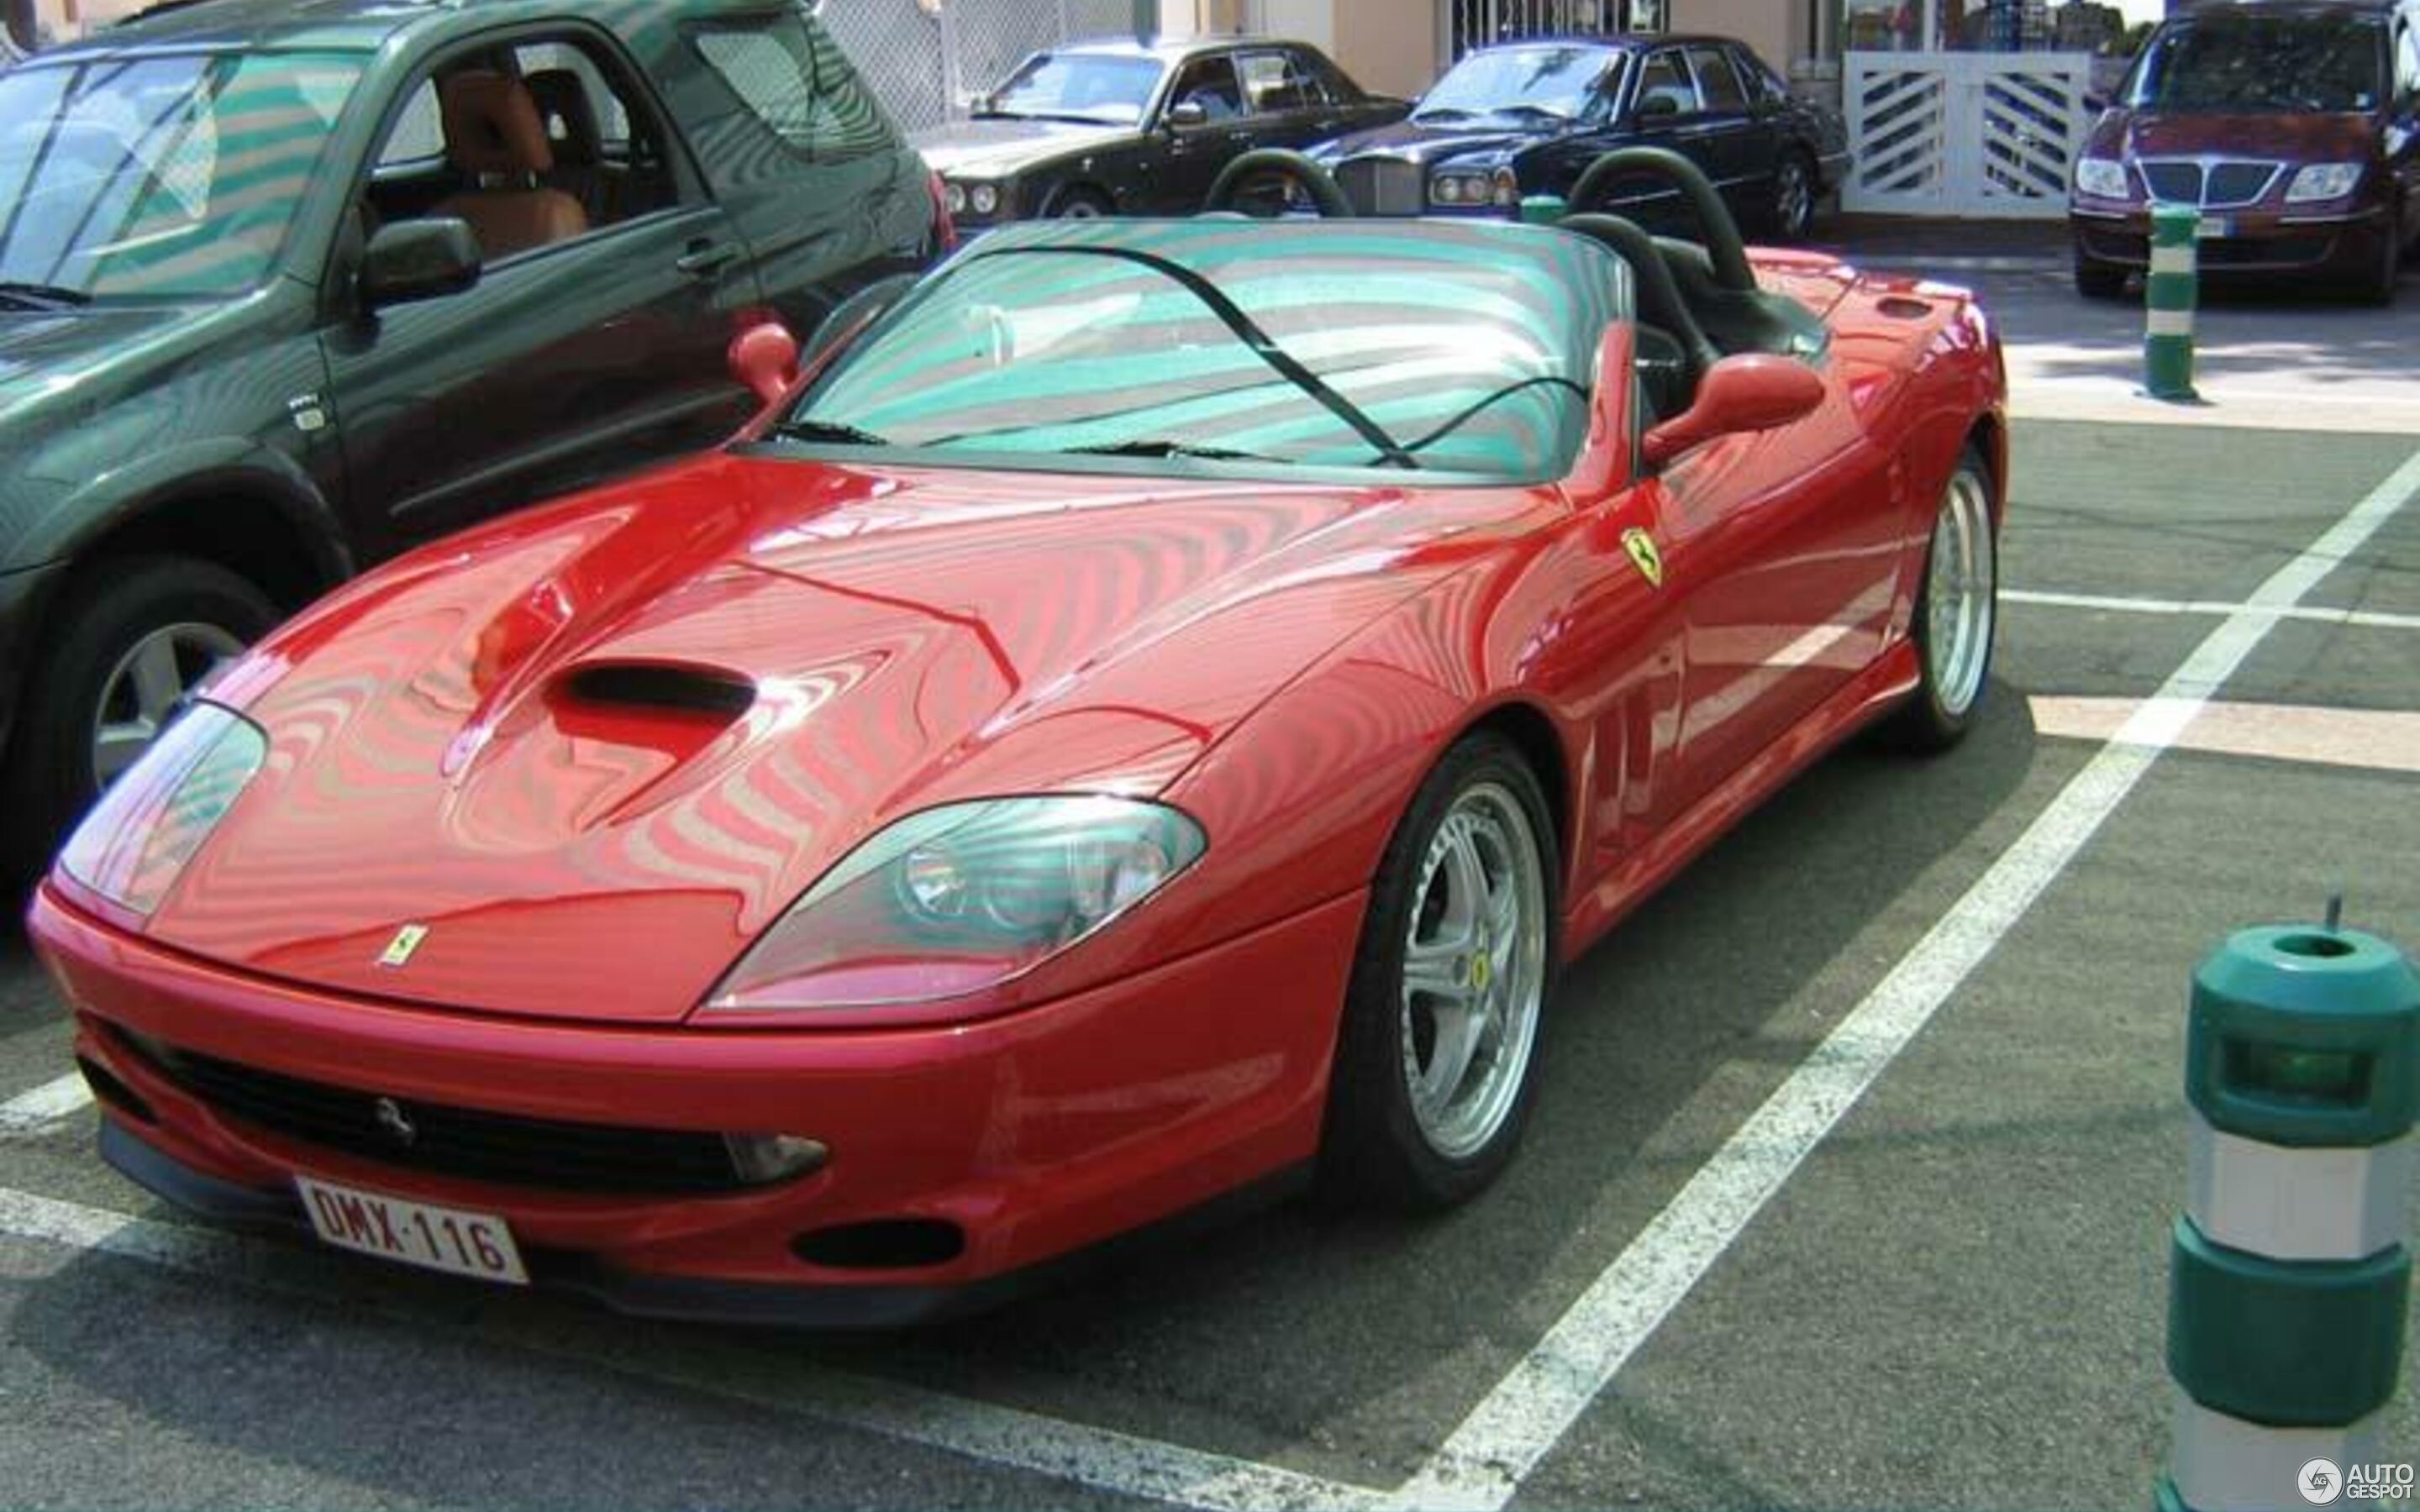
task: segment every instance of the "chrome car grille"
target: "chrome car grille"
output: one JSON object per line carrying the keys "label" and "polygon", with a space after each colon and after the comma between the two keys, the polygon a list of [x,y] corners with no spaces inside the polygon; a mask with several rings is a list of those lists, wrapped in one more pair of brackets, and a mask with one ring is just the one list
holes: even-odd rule
{"label": "chrome car grille", "polygon": [[[735,1192],[747,1186],[720,1134],[627,1127],[530,1118],[414,1100],[392,1100],[120,1036],[117,1042],[139,1055],[178,1087],[221,1115],[273,1134],[405,1169],[480,1181],[558,1191],[665,1195]],[[398,1119],[410,1135],[398,1137]]]}
{"label": "chrome car grille", "polygon": [[2286,165],[2274,162],[2203,159],[2146,159],[2137,163],[2153,200],[2207,208],[2230,208],[2257,204],[2268,193]]}
{"label": "chrome car grille", "polygon": [[1419,164],[1390,157],[1372,156],[1346,160],[1333,171],[1339,186],[1358,215],[1416,216],[1424,212],[1426,176]]}

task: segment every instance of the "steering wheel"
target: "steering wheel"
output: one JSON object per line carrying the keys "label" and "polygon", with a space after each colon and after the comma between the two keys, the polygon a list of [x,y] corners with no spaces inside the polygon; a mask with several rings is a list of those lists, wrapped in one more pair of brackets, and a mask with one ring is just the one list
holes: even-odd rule
{"label": "steering wheel", "polygon": [[1210,214],[1234,210],[1243,187],[1256,177],[1281,177],[1300,185],[1311,198],[1322,218],[1353,218],[1356,212],[1349,199],[1324,167],[1299,152],[1280,148],[1261,148],[1246,152],[1231,161],[1213,183],[1202,208]]}
{"label": "steering wheel", "polygon": [[1610,151],[1594,160],[1575,184],[1567,201],[1575,211],[1586,211],[1594,194],[1615,180],[1626,177],[1654,178],[1680,192],[1694,212],[1717,287],[1733,293],[1755,294],[1760,289],[1745,253],[1745,243],[1736,223],[1717,191],[1694,162],[1668,147],[1632,147]]}

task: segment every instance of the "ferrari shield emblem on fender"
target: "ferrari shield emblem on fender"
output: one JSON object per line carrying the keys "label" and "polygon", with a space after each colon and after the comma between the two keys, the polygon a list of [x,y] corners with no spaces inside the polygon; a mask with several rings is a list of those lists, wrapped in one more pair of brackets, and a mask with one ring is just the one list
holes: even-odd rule
{"label": "ferrari shield emblem on fender", "polygon": [[1644,529],[1633,528],[1624,532],[1622,542],[1633,563],[1651,585],[1660,589],[1664,579],[1664,571],[1659,550],[1652,539]]}
{"label": "ferrari shield emblem on fender", "polygon": [[418,923],[411,923],[401,927],[378,960],[377,964],[382,968],[398,969],[406,965],[429,933],[427,926]]}

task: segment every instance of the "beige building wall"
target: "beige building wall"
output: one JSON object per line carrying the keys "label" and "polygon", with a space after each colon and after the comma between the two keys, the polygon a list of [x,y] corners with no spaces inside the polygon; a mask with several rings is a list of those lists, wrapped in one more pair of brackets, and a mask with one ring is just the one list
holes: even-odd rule
{"label": "beige building wall", "polygon": [[1446,61],[1439,56],[1440,24],[1437,0],[1335,0],[1335,56],[1358,84],[1372,91],[1408,98],[1421,94],[1442,72]]}
{"label": "beige building wall", "polygon": [[1793,63],[1807,54],[1812,0],[1669,0],[1669,28],[1676,32],[1708,33],[1735,38],[1748,43],[1773,68],[1786,76]]}
{"label": "beige building wall", "polygon": [[39,25],[52,40],[64,40],[81,37],[93,28],[120,19],[155,2],[151,0],[39,0],[36,9]]}

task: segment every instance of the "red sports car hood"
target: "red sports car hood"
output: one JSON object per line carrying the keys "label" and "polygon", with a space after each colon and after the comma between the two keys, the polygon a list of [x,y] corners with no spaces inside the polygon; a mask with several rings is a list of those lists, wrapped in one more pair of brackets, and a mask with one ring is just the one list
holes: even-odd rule
{"label": "red sports car hood", "polygon": [[[271,757],[151,920],[152,936],[222,963],[347,992],[520,1014],[669,1022],[690,1012],[754,937],[849,847],[900,814],[954,798],[1029,791],[1157,792],[1297,670],[1444,570],[1458,553],[1402,545],[1452,535],[1538,497],[1454,494],[1451,510],[1394,490],[847,469],[727,455],[536,512],[409,557],[363,579],[267,642],[220,687],[271,735]],[[406,923],[429,931],[404,966],[379,964]]]}

